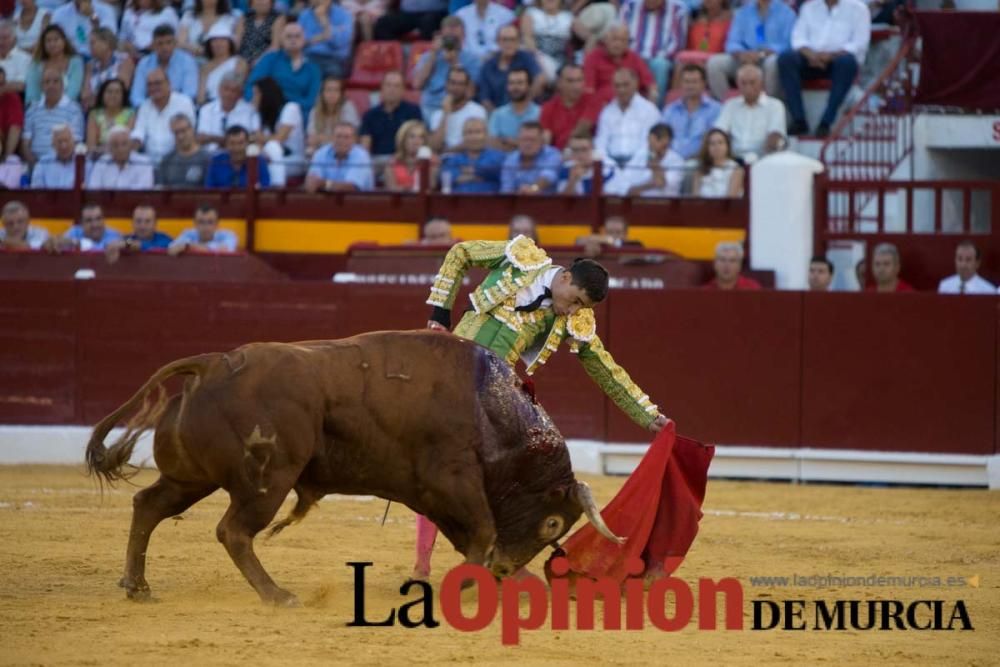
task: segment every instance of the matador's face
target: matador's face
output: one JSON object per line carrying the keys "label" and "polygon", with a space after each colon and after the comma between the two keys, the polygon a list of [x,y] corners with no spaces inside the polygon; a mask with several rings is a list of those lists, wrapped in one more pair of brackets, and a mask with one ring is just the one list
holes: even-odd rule
{"label": "matador's face", "polygon": [[587,294],[585,290],[572,282],[572,275],[568,270],[563,270],[554,279],[551,287],[553,304],[552,308],[556,315],[571,316],[582,308],[592,308],[594,304]]}

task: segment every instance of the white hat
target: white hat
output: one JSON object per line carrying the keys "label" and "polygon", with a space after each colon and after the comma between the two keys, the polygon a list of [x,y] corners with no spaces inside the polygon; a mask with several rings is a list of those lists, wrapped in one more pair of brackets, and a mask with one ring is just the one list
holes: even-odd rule
{"label": "white hat", "polygon": [[211,39],[220,38],[226,38],[235,46],[235,40],[231,29],[221,21],[216,21],[202,39],[202,43],[207,45],[207,44]]}

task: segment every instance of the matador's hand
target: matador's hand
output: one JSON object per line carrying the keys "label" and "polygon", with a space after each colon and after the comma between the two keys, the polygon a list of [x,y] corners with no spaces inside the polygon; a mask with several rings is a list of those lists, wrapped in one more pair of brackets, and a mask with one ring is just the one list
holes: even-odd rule
{"label": "matador's hand", "polygon": [[651,422],[647,428],[651,431],[655,433],[659,432],[666,426],[668,419],[665,415],[659,414],[653,422]]}

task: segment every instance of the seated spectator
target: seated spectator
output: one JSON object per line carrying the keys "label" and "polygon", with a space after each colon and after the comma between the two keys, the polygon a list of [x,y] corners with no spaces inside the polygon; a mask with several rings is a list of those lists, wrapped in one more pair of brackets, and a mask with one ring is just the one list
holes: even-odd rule
{"label": "seated spectator", "polygon": [[558,150],[544,144],[542,127],[536,122],[530,121],[522,124],[518,135],[518,149],[508,155],[503,164],[501,179],[501,193],[536,194],[549,194],[555,191],[561,164],[561,156]]}
{"label": "seated spectator", "polygon": [[200,145],[196,138],[194,127],[189,118],[183,114],[176,114],[170,121],[170,129],[175,139],[174,149],[163,158],[154,171],[156,184],[161,186],[193,189],[203,187],[211,157],[208,151]]}
{"label": "seated spectator", "polygon": [[50,237],[43,246],[46,251],[58,253],[73,250],[84,252],[103,252],[107,247],[109,243],[120,240],[122,235],[118,231],[106,227],[102,209],[98,204],[89,203],[82,206],[79,224],[74,225],[64,233],[63,237]]}
{"label": "seated spectator", "polygon": [[130,96],[133,107],[139,108],[147,98],[153,94],[147,87],[148,76],[155,70],[162,70],[172,90],[185,96],[190,100],[194,100],[198,94],[199,82],[199,69],[196,59],[185,51],[178,49],[174,28],[168,25],[160,25],[153,30],[153,51],[140,59],[137,64]]}
{"label": "seated spectator", "polygon": [[109,132],[108,151],[92,165],[86,181],[86,188],[92,190],[124,190],[151,189],[153,185],[153,166],[148,157],[133,152],[128,128],[116,127]]}
{"label": "seated spectator", "polygon": [[89,155],[101,155],[106,151],[107,143],[111,129],[118,127],[123,127],[130,131],[134,129],[136,118],[135,110],[127,105],[127,95],[126,88],[123,82],[117,79],[112,79],[107,81],[102,85],[97,97],[96,104],[87,115],[86,142]]}
{"label": "seated spectator", "polygon": [[538,238],[536,224],[534,220],[530,215],[519,214],[512,217],[509,224],[507,238],[510,240],[523,235],[538,244]]}
{"label": "seated spectator", "polygon": [[260,114],[252,104],[242,99],[243,79],[237,72],[231,72],[224,75],[219,83],[219,93],[217,99],[202,106],[198,111],[197,132],[198,142],[207,146],[208,150],[215,150],[222,142],[226,129],[235,126],[241,126],[254,136],[261,130]]}
{"label": "seated spectator", "polygon": [[354,39],[354,19],[350,13],[330,0],[310,0],[310,6],[299,14],[298,21],[303,30],[306,43],[305,52],[307,58],[318,66],[324,76],[339,78],[347,76],[352,46]]}
{"label": "seated spectator", "polygon": [[[132,82],[135,66],[128,54],[117,50],[117,38],[112,30],[101,27],[91,32],[90,41],[91,57],[84,67],[84,75],[81,93],[81,102],[84,109],[89,109],[100,103],[100,92],[105,83],[112,80],[119,80],[126,92]],[[124,105],[127,99],[122,101]]]}
{"label": "seated spectator", "polygon": [[[212,188],[225,188],[234,189],[247,187],[248,171],[248,157],[247,152],[250,142],[249,134],[246,128],[236,125],[228,128],[225,133],[224,144],[224,150],[213,156],[209,164],[205,179],[205,187]],[[271,181],[268,166],[266,160],[260,159],[258,163],[258,175],[257,182],[260,187],[268,187]]]}
{"label": "seated spectator", "polygon": [[487,122],[481,118],[475,117],[467,119],[462,127],[461,152],[446,153],[443,159],[441,171],[442,189],[445,193],[499,193],[501,169],[506,156],[503,152],[487,146]]}
{"label": "seated spectator", "polygon": [[455,16],[463,22],[465,38],[463,50],[472,54],[480,60],[484,60],[498,49],[498,33],[501,28],[514,22],[516,17],[512,11],[500,3],[490,0],[473,0],[473,2],[455,12]]}
{"label": "seated spectator", "polygon": [[684,49],[687,41],[688,23],[688,7],[680,0],[626,0],[621,7],[621,18],[627,29],[630,36],[629,49],[641,57],[652,73],[655,87],[648,92],[647,98],[659,106],[671,80],[672,64],[677,53]]}
{"label": "seated spectator", "polygon": [[456,241],[452,234],[452,229],[449,221],[444,218],[431,218],[422,226],[421,237],[418,241],[419,245],[432,246],[452,246]]}
{"label": "seated spectator", "polygon": [[4,69],[6,80],[2,92],[12,92],[20,94],[25,91],[25,85],[32,62],[31,56],[17,47],[14,24],[10,21],[5,19],[0,19],[0,69]]}
{"label": "seated spectator", "polygon": [[270,78],[263,78],[253,84],[253,104],[260,114],[260,129],[257,140],[270,163],[272,183],[277,186],[286,185],[288,177],[300,177],[306,170],[305,147],[304,117],[300,107],[295,101],[287,101],[281,89],[275,80]]}
{"label": "seated spectator", "polygon": [[9,157],[16,154],[25,122],[24,111],[20,95],[15,91],[7,88],[6,75],[5,71],[0,66],[0,163]]}
{"label": "seated spectator", "polygon": [[857,284],[860,291],[866,291],[868,283],[867,278],[867,266],[864,257],[856,262],[854,269],[854,272]]}
{"label": "seated spectator", "polygon": [[115,8],[108,3],[101,0],[72,0],[53,10],[50,24],[59,26],[70,39],[75,50],[84,57],[90,57],[89,42],[90,33],[97,28],[101,27],[116,31],[118,26],[118,18]]}
{"label": "seated spectator", "polygon": [[573,24],[573,33],[577,41],[583,43],[583,54],[588,54],[598,46],[608,30],[618,22],[618,4],[601,0],[577,0],[572,4],[571,9],[575,16]]}
{"label": "seated spectator", "polygon": [[42,30],[50,24],[51,14],[48,9],[39,7],[37,0],[20,0],[17,4],[12,18],[15,27],[16,43],[18,48],[29,53],[33,51],[40,40]]}
{"label": "seated spectator", "polygon": [[75,181],[75,167],[74,152],[75,142],[71,128],[67,125],[58,125],[52,128],[51,136],[52,150],[35,165],[32,174],[31,185],[32,189],[73,189]]}
{"label": "seated spectator", "polygon": [[174,140],[170,128],[171,119],[178,114],[184,114],[193,125],[195,121],[194,106],[191,99],[183,93],[172,91],[166,72],[158,68],[149,72],[145,80],[150,97],[143,101],[137,112],[132,137],[136,149],[140,148],[156,164],[174,148]]}
{"label": "seated spectator", "polygon": [[[230,0],[196,0],[193,7],[185,12],[180,20],[178,30],[178,46],[196,57],[205,55],[205,36],[211,34],[214,29],[219,34],[229,35],[235,45],[240,45],[240,55],[247,61],[253,60],[241,51],[244,34],[244,20],[233,13]],[[247,17],[248,22],[256,22],[258,14],[251,10],[250,14],[254,18]],[[267,29],[266,40],[267,47],[272,44],[272,36]],[[271,2],[267,2],[268,8],[263,11],[265,18],[270,11]],[[253,6],[260,4],[254,1]]]}
{"label": "seated spectator", "polygon": [[601,108],[595,96],[584,92],[584,80],[582,68],[574,64],[566,64],[559,72],[556,88],[556,94],[541,107],[540,122],[545,130],[546,142],[561,150],[568,145],[570,137],[582,132],[592,136]]}
{"label": "seated spectator", "polygon": [[568,62],[570,40],[572,36],[573,14],[566,8],[561,0],[541,0],[537,4],[526,7],[520,18],[520,25],[524,49],[533,54],[542,70],[548,80],[555,80],[561,70]]}
{"label": "seated spectator", "polygon": [[168,247],[168,254],[175,256],[191,251],[203,253],[231,253],[236,252],[238,245],[238,238],[236,234],[229,230],[219,228],[219,213],[215,207],[209,204],[203,204],[198,207],[195,213],[194,227],[183,231]]}
{"label": "seated spectator", "polygon": [[431,147],[438,152],[455,149],[461,144],[463,129],[466,121],[471,118],[479,118],[485,121],[488,114],[483,107],[470,99],[471,80],[468,71],[456,66],[448,73],[447,92],[440,109],[434,112],[430,119],[431,139]]}
{"label": "seated spectator", "polygon": [[956,274],[940,281],[938,292],[942,294],[995,294],[997,290],[993,284],[978,275],[981,259],[979,248],[972,241],[962,241],[957,245],[955,257]]}
{"label": "seated spectator", "polygon": [[63,78],[64,86],[64,94],[72,100],[79,100],[84,70],[83,60],[75,51],[60,27],[56,25],[51,25],[45,29],[37,46],[25,81],[25,103],[30,104],[42,98],[41,81],[43,70],[52,69],[59,71]]}
{"label": "seated spectator", "polygon": [[281,43],[282,49],[266,53],[261,57],[251,71],[250,77],[245,88],[244,97],[248,100],[252,99],[254,84],[261,79],[270,78],[276,82],[286,100],[297,103],[303,115],[307,117],[315,102],[321,86],[322,74],[318,66],[306,59],[304,52],[305,37],[301,26],[296,23],[287,23],[282,30]]}
{"label": "seated spectator", "polygon": [[152,205],[140,204],[134,208],[132,219],[133,231],[119,240],[108,243],[105,252],[109,263],[115,263],[122,254],[130,254],[146,252],[153,250],[166,250],[172,242],[172,238],[156,229],[157,221],[156,212]]}
{"label": "seated spectator", "polygon": [[242,22],[243,31],[239,49],[239,53],[250,66],[254,66],[260,57],[269,51],[277,51],[280,47],[280,40],[286,21],[285,15],[275,10],[273,0],[251,0],[249,12],[245,16]]}
{"label": "seated spectator", "polygon": [[79,105],[66,97],[63,93],[63,77],[57,69],[47,69],[43,74],[42,81],[43,97],[29,106],[26,112],[21,144],[22,157],[29,165],[33,165],[52,149],[52,131],[56,126],[67,125],[72,132],[74,143],[83,138],[83,116]]}
{"label": "seated spectator", "polygon": [[641,90],[649,100],[657,100],[660,94],[652,74],[648,66],[636,52],[629,49],[629,28],[622,24],[616,24],[609,28],[602,38],[602,43],[589,52],[585,58],[583,65],[585,84],[585,90],[596,95],[601,104],[605,104],[615,96],[614,78],[618,70],[625,69],[632,71],[638,83],[637,89]]}
{"label": "seated spectator", "polygon": [[654,104],[638,94],[638,79],[633,70],[624,68],[616,71],[614,81],[615,99],[605,106],[598,119],[595,147],[603,156],[611,158],[620,165],[624,165],[637,153],[645,147],[649,130],[660,121],[660,112]]}
{"label": "seated spectator", "polygon": [[744,252],[742,244],[738,242],[721,242],[716,245],[714,262],[713,267],[715,275],[702,289],[731,290],[761,290],[761,285],[756,280],[742,275]]}
{"label": "seated spectator", "polygon": [[744,190],[745,170],[733,157],[730,139],[723,130],[713,129],[706,134],[698,158],[698,166],[693,178],[692,192],[695,196],[709,198],[738,198],[743,196]]}
{"label": "seated spectator", "polygon": [[755,65],[743,65],[738,71],[737,82],[741,95],[725,102],[715,124],[716,128],[726,131],[731,138],[733,153],[742,158],[754,158],[782,149],[785,143],[785,109],[781,101],[762,92],[763,86],[763,75],[761,69]]}
{"label": "seated spectator", "polygon": [[[338,123],[344,122],[352,125],[357,128],[360,124],[360,119],[356,108],[351,100],[345,96],[343,80],[327,76],[323,82],[320,94],[315,105],[309,115],[306,131],[307,143],[307,154],[310,155],[321,146],[331,142],[334,129]],[[390,73],[386,76],[392,79],[392,75],[401,80],[401,76],[397,73]]]}
{"label": "seated spectator", "polygon": [[374,39],[374,26],[376,21],[386,13],[387,5],[387,0],[341,0],[340,5],[351,14],[361,33],[360,41],[370,41]]}
{"label": "seated spectator", "polygon": [[790,49],[781,53],[778,58],[779,75],[791,119],[789,135],[807,134],[809,130],[802,101],[801,84],[802,79],[830,78],[832,85],[825,110],[814,135],[823,138],[828,135],[841,104],[853,84],[868,48],[871,28],[871,17],[867,6],[859,0],[834,0],[829,4],[824,0],[807,0],[802,6],[792,32]]}
{"label": "seated spectator", "polygon": [[531,86],[531,75],[526,69],[513,69],[508,73],[507,88],[509,102],[499,107],[490,114],[488,125],[488,131],[491,146],[500,150],[508,151],[516,149],[519,130],[523,123],[529,121],[538,121],[540,114],[540,109],[529,97]]}
{"label": "seated spectator", "polygon": [[363,147],[370,152],[376,164],[386,161],[395,151],[394,137],[404,122],[411,120],[422,120],[422,114],[418,106],[403,99],[405,84],[402,74],[395,72],[387,72],[383,79],[380,88],[380,103],[366,111],[361,121],[360,132],[360,141]]}
{"label": "seated spectator", "polygon": [[698,64],[683,65],[680,78],[683,96],[665,107],[662,118],[671,128],[674,134],[674,149],[685,159],[696,157],[701,149],[703,137],[716,121],[722,106],[706,94],[705,70]]}
{"label": "seated spectator", "polygon": [[754,0],[744,4],[735,12],[725,43],[725,52],[714,55],[708,60],[707,67],[708,80],[711,93],[719,100],[724,100],[740,66],[748,64],[756,65],[763,70],[764,89],[769,96],[776,97],[779,92],[779,84],[777,62],[778,54],[790,48],[792,28],[796,18],[794,9],[780,0]]}
{"label": "seated spectator", "polygon": [[723,53],[732,18],[729,0],[702,0],[701,7],[696,10],[688,27],[686,47],[676,55],[680,58],[694,57],[696,53],[707,60],[708,54]]}
{"label": "seated spectator", "polygon": [[205,37],[207,59],[200,65],[197,103],[200,105],[216,100],[219,94],[219,87],[223,77],[234,74],[238,76],[241,80],[245,80],[248,69],[247,63],[236,53],[236,46],[231,35],[224,32],[224,28],[217,26],[209,31]]}
{"label": "seated spectator", "polygon": [[638,240],[628,238],[628,225],[626,219],[620,216],[612,216],[605,220],[600,233],[588,235],[576,239],[575,245],[584,247],[583,255],[591,258],[599,256],[605,248],[621,248],[625,247],[640,248],[644,245]]}
{"label": "seated spectator", "polygon": [[30,225],[30,216],[28,208],[21,201],[11,200],[4,204],[1,212],[3,225],[0,229],[0,250],[40,250],[50,237],[46,229]]}
{"label": "seated spectator", "polygon": [[684,178],[684,159],[675,151],[671,150],[672,132],[669,126],[659,122],[648,131],[646,148],[636,152],[627,164],[617,172],[614,178],[605,189],[608,194],[617,194],[626,196],[661,197],[672,197],[679,196]]}
{"label": "seated spectator", "polygon": [[560,171],[557,192],[564,194],[588,195],[593,193],[594,162],[598,160],[602,160],[602,180],[606,186],[615,176],[617,170],[615,164],[606,158],[602,159],[594,153],[592,136],[586,132],[579,132],[572,137],[569,142],[569,158],[563,165]]}
{"label": "seated spectator", "polygon": [[817,255],[810,260],[808,275],[808,283],[809,291],[822,292],[830,292],[834,273],[834,265],[825,256]]}
{"label": "seated spectator", "polygon": [[447,14],[448,0],[400,0],[398,10],[388,12],[376,21],[373,31],[374,39],[379,40],[398,40],[414,30],[419,30],[420,40],[431,40],[443,19]]}
{"label": "seated spectator", "polygon": [[397,132],[396,139],[397,151],[385,171],[385,185],[388,190],[400,192],[420,190],[420,170],[419,159],[428,154],[430,158],[430,189],[436,188],[440,163],[437,157],[433,155],[427,145],[428,135],[426,126],[420,120],[411,120],[403,124]]}
{"label": "seated spectator", "polygon": [[532,53],[519,48],[520,39],[517,27],[513,25],[502,27],[498,34],[499,51],[484,62],[479,72],[477,99],[489,112],[509,102],[506,84],[508,72],[518,69],[524,69],[528,71],[532,80],[531,99],[538,97],[545,88],[546,79]]}
{"label": "seated spectator", "polygon": [[875,282],[874,286],[869,287],[867,291],[874,291],[882,293],[905,292],[911,292],[915,291],[913,287],[899,277],[901,266],[899,252],[895,245],[888,243],[880,243],[874,248],[872,263],[872,271]]}
{"label": "seated spectator", "polygon": [[154,30],[161,25],[168,25],[176,32],[179,22],[179,18],[173,7],[161,0],[128,0],[123,13],[118,36],[122,47],[132,57],[137,59],[151,50]]}
{"label": "seated spectator", "polygon": [[337,192],[370,191],[374,186],[372,165],[370,156],[364,148],[357,144],[355,127],[345,122],[335,128],[333,142],[319,149],[314,155],[306,177],[305,187],[308,192],[327,191]]}
{"label": "seated spectator", "polygon": [[427,120],[431,118],[434,112],[440,109],[445,96],[449,72],[456,67],[460,67],[469,73],[472,81],[478,77],[481,61],[471,53],[463,50],[464,26],[458,17],[448,16],[442,22],[440,35],[435,36],[431,49],[421,54],[413,70],[413,87],[421,90],[421,106],[423,118]]}

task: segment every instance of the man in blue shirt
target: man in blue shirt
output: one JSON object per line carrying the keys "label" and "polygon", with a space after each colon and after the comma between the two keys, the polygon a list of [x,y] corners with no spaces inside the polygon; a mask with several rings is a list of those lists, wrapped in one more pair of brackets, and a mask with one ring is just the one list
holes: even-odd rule
{"label": "man in blue shirt", "polygon": [[403,99],[405,84],[402,73],[392,71],[386,73],[381,83],[380,92],[381,103],[367,110],[363,115],[360,128],[360,139],[362,146],[376,158],[393,155],[395,151],[395,136],[402,124],[409,120],[422,120],[421,109],[416,105]]}
{"label": "man in blue shirt", "polygon": [[531,75],[525,68],[510,69],[507,80],[508,103],[499,107],[490,115],[488,127],[491,147],[505,151],[516,150],[520,126],[526,121],[538,121],[540,116],[540,108],[528,98],[531,85]]}
{"label": "man in blue shirt", "polygon": [[[593,139],[588,131],[578,131],[572,135],[568,143],[570,151],[570,159],[563,164],[560,169],[557,190],[558,194],[577,195],[591,195],[594,190],[593,178],[594,174],[594,160]],[[602,177],[605,184],[609,182],[615,175],[617,171],[617,165],[606,156],[602,162]]]}
{"label": "man in blue shirt", "polygon": [[307,174],[305,187],[308,192],[327,191],[339,192],[370,191],[374,188],[372,162],[369,153],[362,147],[356,143],[356,133],[354,127],[347,123],[338,123],[334,130],[332,143],[322,147],[315,153]]}
{"label": "man in blue shirt", "polygon": [[795,12],[781,0],[756,0],[747,3],[735,12],[728,34],[724,53],[713,55],[707,62],[708,83],[712,94],[719,100],[724,100],[735,79],[738,68],[744,64],[756,64],[764,70],[764,89],[768,96],[778,97],[779,83],[777,64],[777,55],[790,48],[792,31],[796,18]]}
{"label": "man in blue shirt", "polygon": [[413,87],[421,90],[421,109],[424,118],[429,122],[434,112],[440,110],[446,91],[448,75],[453,67],[460,67],[468,72],[473,81],[477,79],[481,63],[472,53],[462,50],[464,39],[464,25],[458,17],[450,16],[442,21],[440,34],[434,38],[432,48],[421,55],[413,71]]}
{"label": "man in blue shirt", "polygon": [[288,23],[283,28],[281,38],[282,50],[265,53],[251,71],[244,92],[244,98],[248,101],[252,99],[253,85],[256,81],[268,77],[274,78],[281,88],[286,100],[298,103],[302,110],[303,116],[307,119],[321,87],[322,73],[317,65],[307,60],[304,53],[305,37],[302,26],[297,23]]}
{"label": "man in blue shirt", "polygon": [[[209,188],[245,188],[247,184],[248,173],[247,150],[249,143],[248,131],[241,126],[236,125],[226,129],[224,143],[225,150],[213,156],[206,173],[205,186]],[[258,162],[258,183],[262,188],[270,185],[269,168],[262,157]]]}
{"label": "man in blue shirt", "polygon": [[110,243],[121,239],[121,234],[117,231],[106,227],[102,209],[100,205],[90,203],[82,207],[79,224],[74,225],[61,237],[50,237],[43,247],[50,252],[58,253],[68,250],[76,250],[84,252],[104,251]]}
{"label": "man in blue shirt", "polygon": [[129,254],[154,250],[166,250],[172,242],[172,238],[168,235],[156,230],[157,223],[156,212],[152,205],[140,204],[134,208],[132,220],[133,232],[120,240],[107,243],[106,254],[109,264],[117,261],[121,254]]}
{"label": "man in blue shirt", "polygon": [[441,170],[442,189],[446,192],[463,193],[497,193],[500,189],[500,174],[506,155],[501,151],[487,147],[487,126],[485,121],[479,118],[468,118],[462,128],[462,152],[448,153],[444,155]]}
{"label": "man in blue shirt", "polygon": [[705,93],[706,83],[705,70],[698,64],[686,64],[681,71],[681,81],[682,97],[666,107],[663,112],[663,122],[671,127],[674,137],[671,147],[685,159],[696,157],[700,149],[704,135],[714,124],[721,110],[721,105]]}
{"label": "man in blue shirt", "polygon": [[478,100],[489,112],[509,101],[506,84],[508,72],[518,68],[528,70],[533,82],[530,97],[534,100],[544,89],[547,79],[541,71],[533,54],[519,48],[520,35],[516,26],[511,25],[503,27],[498,33],[499,52],[484,62],[480,69],[478,80]]}
{"label": "man in blue shirt", "polygon": [[215,253],[232,253],[236,251],[238,246],[238,236],[231,230],[219,229],[219,217],[218,210],[210,204],[202,204],[195,212],[194,227],[183,231],[168,247],[168,255],[178,256],[188,251]]}
{"label": "man in blue shirt", "polygon": [[554,193],[561,165],[561,156],[558,150],[544,144],[542,126],[537,122],[531,121],[521,125],[518,140],[518,150],[509,154],[504,162],[501,178],[501,193],[536,194]]}
{"label": "man in blue shirt", "polygon": [[319,67],[324,75],[342,78],[347,75],[347,68],[351,55],[351,47],[354,35],[354,19],[350,13],[330,0],[317,0],[313,6],[303,11],[297,19],[303,30],[306,42],[305,52],[307,57]]}
{"label": "man in blue shirt", "polygon": [[199,82],[199,70],[197,62],[194,57],[182,49],[177,49],[177,42],[174,29],[165,23],[154,28],[153,35],[152,52],[140,59],[133,77],[130,98],[133,107],[137,109],[147,97],[146,82],[149,73],[158,68],[163,69],[166,73],[172,90],[183,93],[193,100],[197,97]]}

